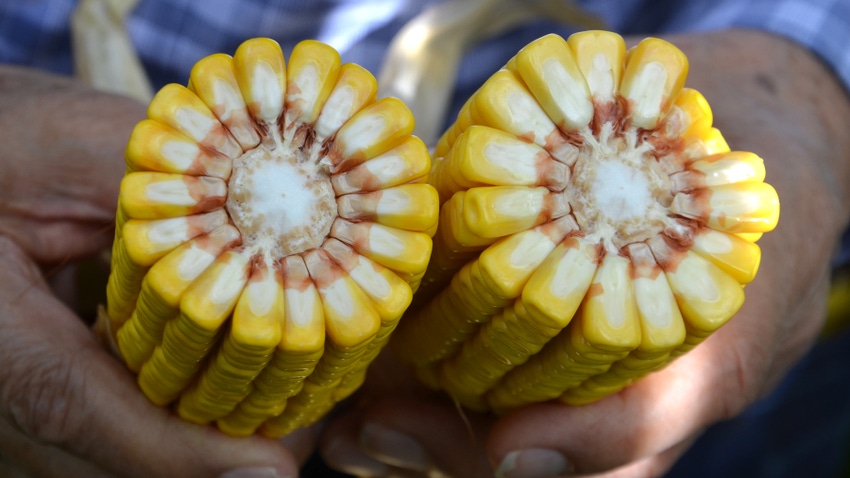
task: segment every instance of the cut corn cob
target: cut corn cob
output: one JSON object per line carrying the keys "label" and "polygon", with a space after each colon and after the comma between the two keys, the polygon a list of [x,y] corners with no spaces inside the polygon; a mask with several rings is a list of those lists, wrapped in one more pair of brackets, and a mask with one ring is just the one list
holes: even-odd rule
{"label": "cut corn cob", "polygon": [[712,127],[712,113],[703,95],[684,86],[689,64],[681,51],[663,40],[647,39],[627,52],[622,38],[610,32],[588,31],[564,39],[551,34],[529,44],[473,94],[439,142],[428,180],[438,191],[442,208],[432,259],[410,311],[393,336],[394,349],[427,385],[447,391],[456,401],[472,409],[502,412],[534,402],[557,400],[577,406],[614,393],[694,347],[730,319],[744,302],[743,286],[755,278],[761,253],[754,241],[777,225],[779,206],[775,190],[765,182],[764,161],[753,153],[731,151],[718,130]]}
{"label": "cut corn cob", "polygon": [[436,190],[425,182],[431,159],[423,143],[411,135],[414,120],[406,106],[394,98],[376,100],[377,85],[371,74],[355,64],[341,64],[338,53],[325,44],[307,40],[295,46],[287,68],[280,46],[270,39],[251,39],[242,44],[233,55],[213,54],[194,65],[188,87],[168,84],[151,100],[147,119],[137,124],[127,148],[127,173],[121,185],[107,311],[117,347],[145,394],[157,405],[172,405],[181,417],[200,424],[216,423],[220,429],[232,435],[264,434],[277,437],[314,421],[361,384],[367,367],[388,340],[428,265],[440,206]]}

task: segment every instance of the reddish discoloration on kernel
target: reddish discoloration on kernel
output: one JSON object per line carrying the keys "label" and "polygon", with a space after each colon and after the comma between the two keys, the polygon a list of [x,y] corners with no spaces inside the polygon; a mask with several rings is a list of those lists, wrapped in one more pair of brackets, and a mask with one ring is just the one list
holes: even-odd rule
{"label": "reddish discoloration on kernel", "polygon": [[301,125],[296,131],[295,137],[293,139],[293,143],[297,145],[301,144],[300,148],[304,151],[307,151],[311,149],[316,141],[317,137],[315,130],[312,124],[310,125]]}
{"label": "reddish discoloration on kernel", "polygon": [[669,175],[684,170],[687,164],[692,161],[683,152],[674,152],[656,157],[662,171]]}
{"label": "reddish discoloration on kernel", "polygon": [[667,228],[662,232],[669,240],[676,244],[682,249],[688,249],[692,247],[694,239],[697,235],[708,229],[708,228],[693,220],[685,218],[676,218],[677,227],[671,227]]}
{"label": "reddish discoloration on kernel", "polygon": [[285,289],[295,290],[303,292],[309,289],[313,284],[303,259],[300,255],[291,255],[284,258],[280,261],[280,269],[283,276],[283,281]]}
{"label": "reddish discoloration on kernel", "polygon": [[597,266],[601,265],[604,258],[607,253],[607,251],[602,243],[599,243],[595,245],[596,251],[596,264]]}
{"label": "reddish discoloration on kernel", "polygon": [[[236,260],[236,257],[241,255],[239,251],[230,250],[224,252],[216,258],[216,262],[223,264],[229,264]],[[247,281],[250,277],[251,271],[252,269],[250,259],[242,268],[240,281]]]}
{"label": "reddish discoloration on kernel", "polygon": [[[240,128],[251,122],[248,118],[247,110],[243,109],[237,110],[229,110],[226,105],[221,104],[217,104],[209,108],[214,115],[215,115],[232,136],[231,128]],[[225,116],[228,120],[222,120]]]}
{"label": "reddish discoloration on kernel", "polygon": [[[696,221],[701,225],[706,224],[712,211],[710,204],[710,200],[713,193],[710,188],[704,188],[691,191],[680,199],[688,201],[688,218]],[[677,198],[684,193],[680,193],[673,197]]]}
{"label": "reddish discoloration on kernel", "polygon": [[232,159],[236,159],[233,155],[241,153],[243,151],[234,138],[230,134],[226,127],[216,120],[214,127],[197,143],[201,146],[217,152]]}
{"label": "reddish discoloration on kernel", "polygon": [[551,159],[549,155],[544,152],[540,152],[536,157],[535,167],[537,175],[537,181],[536,186],[543,186],[553,191],[563,191],[569,181],[570,171],[567,165]]}
{"label": "reddish discoloration on kernel", "polygon": [[597,296],[601,296],[604,292],[604,288],[602,284],[598,282],[593,282],[588,289],[585,295],[585,300],[588,300],[592,298]]}
{"label": "reddish discoloration on kernel", "polygon": [[225,180],[229,178],[231,171],[231,167],[232,163],[230,159],[224,155],[216,152],[209,151],[203,148],[199,148],[199,152],[191,163],[185,174],[199,176],[203,175],[215,177]]}
{"label": "reddish discoloration on kernel", "polygon": [[198,236],[191,240],[199,248],[209,252],[216,250],[216,244],[221,241],[216,241],[214,232],[203,234]]}
{"label": "reddish discoloration on kernel", "polygon": [[346,271],[351,271],[360,264],[360,256],[351,247],[336,239],[330,238],[321,246],[330,256],[337,263]]}
{"label": "reddish discoloration on kernel", "polygon": [[[566,237],[562,240],[562,244],[568,249],[579,249],[583,246],[577,238],[584,237],[583,232],[576,230],[568,233]],[[592,260],[597,267],[600,266],[606,254],[605,246],[601,243],[598,243],[593,246]]]}
{"label": "reddish discoloration on kernel", "polygon": [[189,237],[195,237],[208,232],[222,224],[226,223],[226,215],[221,210],[208,213],[186,216],[185,218],[187,225]]}
{"label": "reddish discoloration on kernel", "polygon": [[337,206],[340,217],[354,221],[364,221],[375,222],[378,216],[377,211],[378,205],[383,194],[382,190],[369,193],[359,194],[350,194],[337,198]]}
{"label": "reddish discoloration on kernel", "polygon": [[289,123],[286,125],[286,129],[293,127],[293,123],[295,119],[301,117],[305,109],[306,101],[300,98],[302,91],[295,81],[291,81],[287,82],[287,87],[285,95],[287,99],[285,102],[285,116]]}
{"label": "reddish discoloration on kernel", "polygon": [[218,227],[209,233],[198,236],[194,240],[196,246],[212,254],[217,255],[224,249],[229,249],[238,247],[241,243],[241,238],[238,232],[233,226],[227,224]]}
{"label": "reddish discoloration on kernel", "polygon": [[382,186],[380,179],[373,174],[367,167],[362,165],[342,173],[331,178],[336,194],[344,194],[359,191],[374,191]]}
{"label": "reddish discoloration on kernel", "polygon": [[562,136],[566,142],[573,145],[577,147],[583,146],[584,142],[584,137],[580,131],[570,130],[564,127],[560,126],[559,127]]}
{"label": "reddish discoloration on kernel", "polygon": [[646,241],[657,263],[663,271],[670,273],[675,273],[678,266],[687,254],[689,247],[685,247],[665,234],[659,234]]}
{"label": "reddish discoloration on kernel", "polygon": [[323,249],[318,248],[308,251],[303,254],[304,260],[309,274],[316,286],[323,289],[329,287],[335,282],[346,276],[346,273],[341,269],[335,263]]}
{"label": "reddish discoloration on kernel", "polygon": [[594,114],[590,124],[590,128],[593,135],[597,137],[600,133],[603,125],[609,122],[617,123],[617,107],[616,102],[610,101],[600,102],[595,100],[593,101],[594,109]]}
{"label": "reddish discoloration on kernel", "polygon": [[671,191],[674,193],[689,193],[695,190],[706,188],[705,172],[692,169],[687,169],[670,175],[671,185]]}
{"label": "reddish discoloration on kernel", "polygon": [[326,155],[330,162],[330,173],[335,174],[350,170],[359,166],[370,159],[364,151],[360,150],[355,151],[349,154],[345,152],[346,147],[335,138],[327,144]]}
{"label": "reddish discoloration on kernel", "polygon": [[566,249],[579,249],[581,245],[577,238],[576,234],[568,234],[566,238],[561,242]]}
{"label": "reddish discoloration on kernel", "polygon": [[532,131],[521,135],[516,136],[518,139],[527,143],[534,144],[535,142],[535,137]]}
{"label": "reddish discoloration on kernel", "polygon": [[594,107],[594,115],[589,126],[594,136],[599,136],[602,129],[603,125],[609,122],[614,125],[613,130],[615,134],[620,134],[627,128],[631,114],[631,110],[628,100],[618,94],[614,101],[607,101],[601,102],[594,99],[593,103]]}
{"label": "reddish discoloration on kernel", "polygon": [[556,194],[546,194],[544,197],[544,203],[540,213],[537,218],[535,224],[542,224],[564,216],[570,213],[570,206],[563,196]]}
{"label": "reddish discoloration on kernel", "polygon": [[640,131],[639,136],[643,141],[652,145],[653,149],[652,154],[657,157],[675,153],[681,153],[684,149],[684,140],[679,137],[671,137],[663,134],[664,130],[663,120],[661,125],[651,131]]}
{"label": "reddish discoloration on kernel", "polygon": [[281,266],[281,262],[275,262],[271,264],[271,270],[274,275],[274,279],[278,286],[283,290],[284,284],[284,275]]}
{"label": "reddish discoloration on kernel", "polygon": [[673,107],[663,119],[662,123],[663,127],[663,135],[670,137],[681,137],[691,123],[691,119],[687,112],[680,107]]}
{"label": "reddish discoloration on kernel", "polygon": [[721,229],[726,230],[730,229],[727,225],[728,216],[724,213],[723,213],[716,215],[716,219]]}
{"label": "reddish discoloration on kernel", "polygon": [[264,124],[262,120],[259,119],[259,116],[262,111],[264,107],[263,103],[257,100],[253,100],[255,101],[246,102],[246,107],[250,114],[254,122],[255,127],[258,133],[262,137],[267,137],[268,125]]}
{"label": "reddish discoloration on kernel", "polygon": [[326,157],[330,162],[332,169],[343,162],[345,159],[345,155],[341,148],[334,139],[326,143],[327,149]]}
{"label": "reddish discoloration on kernel", "polygon": [[565,136],[561,134],[561,131],[556,128],[545,138],[545,142],[543,148],[548,151],[554,151],[567,144],[571,144]]}
{"label": "reddish discoloration on kernel", "polygon": [[649,247],[644,243],[634,243],[625,247],[622,252],[625,257],[629,258],[631,266],[629,269],[630,279],[644,278],[654,280],[662,273],[662,269],[655,260]]}
{"label": "reddish discoloration on kernel", "polygon": [[192,209],[192,213],[214,210],[223,206],[226,199],[226,195],[221,195],[217,196],[206,196],[199,198],[198,202]]}
{"label": "reddish discoloration on kernel", "polygon": [[249,268],[250,274],[247,282],[260,282],[265,280],[271,272],[271,271],[263,256],[256,254],[249,259]]}
{"label": "reddish discoloration on kernel", "polygon": [[574,218],[570,214],[540,225],[536,227],[538,231],[548,237],[555,244],[560,243],[566,236],[572,232],[578,231],[579,227]]}
{"label": "reddish discoloration on kernel", "polygon": [[222,187],[221,195],[213,193],[217,186],[223,186],[220,182],[211,180],[205,177],[183,176],[182,180],[186,186],[190,195],[196,202],[195,206],[190,210],[194,213],[213,210],[223,206],[226,200],[227,191],[226,187]]}
{"label": "reddish discoloration on kernel", "polygon": [[353,223],[343,219],[337,218],[331,227],[330,236],[336,238],[345,243],[351,246],[358,251],[369,250],[369,231],[371,227],[371,223]]}

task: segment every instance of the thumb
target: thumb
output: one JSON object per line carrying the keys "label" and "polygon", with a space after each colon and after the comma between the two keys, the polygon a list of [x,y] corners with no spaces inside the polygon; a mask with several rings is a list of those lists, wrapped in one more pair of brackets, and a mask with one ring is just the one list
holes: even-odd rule
{"label": "thumb", "polygon": [[714,341],[710,339],[660,372],[648,376],[620,392],[588,405],[570,406],[554,403],[544,403],[521,408],[502,417],[494,427],[488,441],[488,453],[497,470],[498,476],[552,476],[573,473],[602,473],[628,466],[628,473],[623,468],[611,476],[656,476],[667,470],[686,449],[695,436],[707,425],[736,413],[743,405],[740,391],[734,389],[739,375],[734,364],[724,364],[717,359]]}
{"label": "thumb", "polygon": [[[218,476],[236,469],[253,469],[249,476],[297,476],[297,464],[291,453],[279,442],[260,437],[238,438],[229,437],[212,428],[193,425],[150,403],[139,391],[130,373],[98,345],[90,332],[74,314],[52,296],[41,281],[37,269],[11,241],[0,239],[0,285],[0,340],[4,345],[0,349],[0,419],[4,420],[0,447],[8,451],[7,444],[17,445],[19,453],[9,452],[25,468],[38,468],[51,461],[61,470],[62,459],[69,457],[111,474],[133,477],[163,476],[200,477]],[[13,430],[17,436],[10,438],[8,430]]]}
{"label": "thumb", "polygon": [[[438,476],[480,478],[492,476],[491,467],[486,459],[485,450],[487,431],[492,421],[492,417],[464,410],[447,400],[428,394],[417,396],[390,396],[375,400],[366,409],[350,411],[358,416],[360,425],[356,432],[356,437],[349,443],[358,443],[364,452],[373,459],[393,467]],[[328,432],[337,431],[331,426]]]}

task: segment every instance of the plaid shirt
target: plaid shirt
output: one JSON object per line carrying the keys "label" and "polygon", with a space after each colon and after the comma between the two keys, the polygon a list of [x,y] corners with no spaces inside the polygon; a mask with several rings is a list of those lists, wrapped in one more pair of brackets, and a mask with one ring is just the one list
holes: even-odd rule
{"label": "plaid shirt", "polygon": [[[171,82],[186,83],[191,65],[202,57],[213,52],[233,52],[241,41],[252,36],[267,36],[279,40],[286,54],[300,39],[313,38],[330,44],[340,51],[344,61],[356,62],[377,74],[388,42],[403,25],[435,0],[207,0],[203,2],[188,0],[140,0],[127,22],[128,30],[155,87]],[[585,10],[602,18],[610,29],[626,34],[654,34],[745,27],[767,30],[793,39],[815,52],[831,66],[845,85],[850,86],[850,0],[578,0]],[[69,17],[76,3],[72,0],[20,0],[0,2],[0,62],[25,65],[71,75],[73,67],[70,48]],[[545,30],[568,35],[571,28],[538,21],[476,47],[461,65],[458,89],[463,90],[479,84],[488,73],[501,66],[510,54]]]}

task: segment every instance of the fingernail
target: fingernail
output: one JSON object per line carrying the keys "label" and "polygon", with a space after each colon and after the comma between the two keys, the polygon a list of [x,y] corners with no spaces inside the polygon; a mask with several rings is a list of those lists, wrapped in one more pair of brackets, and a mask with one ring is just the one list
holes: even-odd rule
{"label": "fingernail", "polygon": [[325,447],[322,454],[326,464],[335,470],[350,474],[356,476],[386,476],[389,471],[389,466],[369,456],[361,450],[359,444],[348,445],[344,439],[334,439]]}
{"label": "fingernail", "polygon": [[526,449],[528,450],[515,451],[507,454],[496,471],[496,478],[550,478],[570,473],[571,469],[569,461],[560,453],[552,450],[544,449]]}
{"label": "fingernail", "polygon": [[234,469],[221,474],[219,478],[285,478],[280,475],[276,469],[271,467],[251,467],[249,468],[244,468]]}
{"label": "fingernail", "polygon": [[366,452],[385,463],[403,468],[425,472],[432,468],[431,460],[424,448],[415,440],[408,436],[375,424],[368,423],[362,427],[361,436],[361,445]]}

